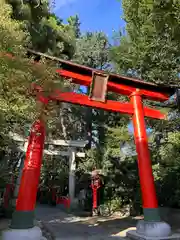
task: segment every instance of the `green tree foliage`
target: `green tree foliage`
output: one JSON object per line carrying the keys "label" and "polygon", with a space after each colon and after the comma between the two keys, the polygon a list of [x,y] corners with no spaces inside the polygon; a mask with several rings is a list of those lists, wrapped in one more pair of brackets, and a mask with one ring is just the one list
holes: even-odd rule
{"label": "green tree foliage", "polygon": [[73,27],[68,24],[63,24],[61,19],[56,16],[50,12],[50,5],[49,1],[45,0],[32,0],[34,1],[16,0],[14,1],[8,0],[8,3],[12,5],[13,10],[12,15],[13,18],[24,22],[24,27],[29,33],[31,41],[28,45],[28,47],[32,48],[37,51],[47,53],[55,56],[68,57],[72,57],[74,50],[73,42],[74,38],[74,31]]}
{"label": "green tree foliage", "polygon": [[[43,59],[41,64],[35,64],[30,59],[26,58],[24,46],[29,43],[30,39],[28,32],[24,30],[24,26],[23,23],[11,18],[12,13],[12,9],[10,5],[6,4],[4,0],[0,0],[0,66],[0,83],[1,87],[0,94],[0,120],[1,134],[0,149],[4,149],[7,156],[10,149],[13,153],[14,143],[9,137],[9,131],[15,132],[20,134],[25,135],[25,125],[33,124],[31,123],[39,114],[40,109],[36,105],[35,98],[30,95],[30,87],[32,83],[36,83],[44,88],[45,94],[47,95],[55,88],[57,77],[55,73],[55,68],[48,64]],[[6,159],[6,168],[8,163],[13,166],[13,159],[11,156],[9,160]],[[13,54],[7,54],[10,49]],[[62,86],[62,82],[58,84]]]}
{"label": "green tree foliage", "polygon": [[68,22],[70,26],[71,26],[74,31],[75,38],[77,39],[81,36],[80,27],[81,24],[79,19],[78,15],[74,15],[76,16],[72,16],[68,18]]}
{"label": "green tree foliage", "polygon": [[137,76],[147,81],[163,83],[171,83],[175,84],[178,80],[179,66],[180,46],[179,41],[180,37],[179,33],[180,25],[180,6],[179,1],[168,0],[164,1],[154,0],[156,1],[136,0],[123,1],[124,19],[126,22],[126,35],[120,36],[120,45],[112,48],[112,58],[116,64],[118,70],[126,74]]}
{"label": "green tree foliage", "polygon": [[156,182],[159,201],[160,206],[166,206],[178,208],[180,207],[179,196],[179,171],[180,168],[179,163],[179,159],[180,143],[179,138],[180,140],[180,135],[178,131],[174,132],[175,133],[170,132],[167,134],[166,139],[162,138],[161,139],[161,140],[157,145],[152,153],[153,165],[154,175]]}
{"label": "green tree foliage", "polygon": [[109,49],[110,45],[108,41],[107,36],[102,32],[87,32],[87,33],[81,36],[76,42],[76,51],[74,56],[74,60],[79,63],[88,66],[92,68],[100,69],[104,69],[106,68],[109,61]]}

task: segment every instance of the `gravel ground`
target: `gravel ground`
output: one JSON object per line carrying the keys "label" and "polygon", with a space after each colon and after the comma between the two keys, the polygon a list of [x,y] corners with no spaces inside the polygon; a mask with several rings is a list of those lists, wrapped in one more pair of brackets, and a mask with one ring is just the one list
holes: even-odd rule
{"label": "gravel ground", "polygon": [[[115,236],[117,232],[117,230],[113,231],[112,233],[111,229],[107,228],[108,223],[104,228],[101,224],[96,224],[96,222],[92,221],[92,217],[90,218],[84,218],[75,216],[71,214],[68,214],[57,208],[51,208],[47,206],[38,206],[36,209],[36,214],[37,218],[41,221],[41,226],[43,229],[43,235],[49,239],[64,240],[64,239],[69,240],[105,240],[109,240],[122,239],[121,236]],[[119,228],[118,231],[119,233]]]}

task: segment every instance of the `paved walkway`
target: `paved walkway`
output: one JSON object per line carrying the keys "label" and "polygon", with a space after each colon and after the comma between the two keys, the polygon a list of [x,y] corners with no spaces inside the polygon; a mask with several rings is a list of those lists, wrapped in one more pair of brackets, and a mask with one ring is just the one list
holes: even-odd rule
{"label": "paved walkway", "polygon": [[40,219],[45,226],[45,227],[49,229],[53,235],[55,240],[64,240],[62,239],[71,240],[106,240],[110,239],[114,240],[118,239],[122,239],[122,237],[112,236],[113,235],[113,231],[109,228],[105,228],[100,225],[86,223],[79,220],[81,219],[70,214],[68,214],[62,211],[61,210],[58,206],[54,208],[52,207],[42,205],[37,207],[36,212],[36,216],[39,221]]}

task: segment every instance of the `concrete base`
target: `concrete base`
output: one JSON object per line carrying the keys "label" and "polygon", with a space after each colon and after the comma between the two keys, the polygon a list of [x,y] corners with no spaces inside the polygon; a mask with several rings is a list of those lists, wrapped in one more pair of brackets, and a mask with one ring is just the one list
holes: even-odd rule
{"label": "concrete base", "polygon": [[142,220],[138,222],[136,231],[134,230],[127,232],[127,237],[129,237],[131,239],[147,239],[149,240],[154,239],[158,240],[163,239],[161,240],[170,239],[178,239],[180,240],[180,234],[176,235],[172,235],[171,233],[171,229],[170,225],[165,222],[151,222]]}
{"label": "concrete base", "polygon": [[8,229],[3,231],[2,234],[2,240],[13,240],[11,239],[16,240],[45,240],[47,239],[42,236],[42,234],[41,229],[38,227],[32,227],[34,228],[26,229]]}
{"label": "concrete base", "polygon": [[170,225],[165,222],[161,221],[159,222],[155,222],[140,220],[137,225],[136,228],[137,228],[136,231],[138,234],[147,236],[148,237],[166,237],[171,235],[171,229]]}
{"label": "concrete base", "polygon": [[126,235],[129,239],[136,240],[180,240],[180,234],[172,234],[171,236],[163,237],[148,237],[137,233],[136,230],[130,230],[132,231],[128,231]]}

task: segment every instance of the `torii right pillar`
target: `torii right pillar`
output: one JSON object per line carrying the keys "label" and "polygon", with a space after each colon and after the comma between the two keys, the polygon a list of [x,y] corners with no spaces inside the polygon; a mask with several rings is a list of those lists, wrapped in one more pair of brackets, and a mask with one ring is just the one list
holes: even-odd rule
{"label": "torii right pillar", "polygon": [[171,227],[166,223],[161,220],[159,212],[158,204],[153,175],[149,149],[148,148],[148,140],[146,132],[146,128],[144,116],[143,101],[142,97],[138,89],[130,96],[130,100],[133,106],[134,110],[133,120],[134,134],[135,141],[137,154],[138,158],[138,164],[140,184],[141,188],[144,217],[144,219],[138,222],[136,231],[129,231],[127,234],[128,237],[132,239],[163,239],[172,238],[171,233]]}

